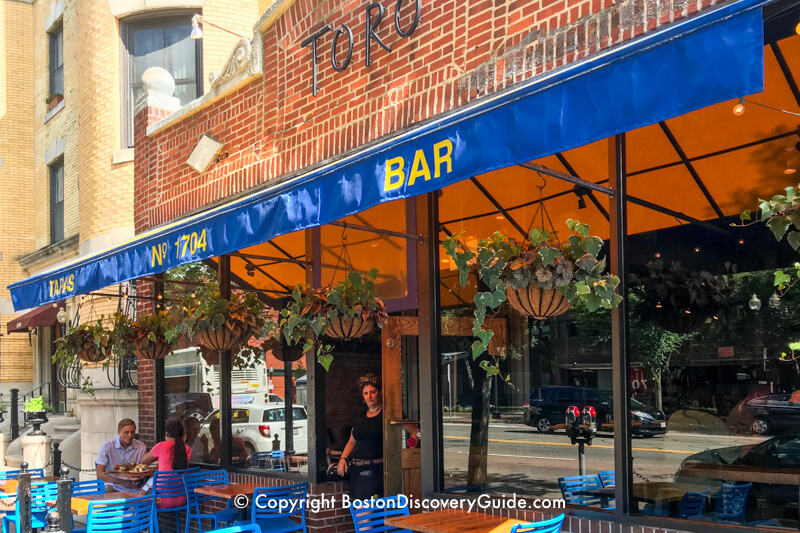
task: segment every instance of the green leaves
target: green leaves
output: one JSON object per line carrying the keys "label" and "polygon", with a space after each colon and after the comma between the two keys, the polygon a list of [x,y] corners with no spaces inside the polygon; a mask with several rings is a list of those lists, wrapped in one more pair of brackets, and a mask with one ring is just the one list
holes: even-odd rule
{"label": "green leaves", "polygon": [[791,220],[787,217],[780,217],[776,216],[769,219],[766,224],[770,229],[777,240],[779,241],[785,236],[786,232],[791,224]]}
{"label": "green leaves", "polygon": [[[606,308],[611,309],[621,303],[621,297],[614,292],[620,281],[616,276],[604,275],[605,261],[597,258],[603,246],[603,240],[590,234],[590,226],[571,219],[566,222],[570,234],[565,242],[560,242],[555,234],[543,228],[533,228],[522,242],[496,231],[490,238],[478,240],[477,248],[463,241],[463,231],[443,240],[442,246],[459,271],[460,286],[466,286],[470,272],[477,271],[480,280],[488,287],[488,291],[478,291],[474,297],[474,316],[473,335],[477,338],[472,345],[472,358],[477,358],[487,351],[493,333],[483,325],[490,311],[497,310],[506,299],[506,290],[510,288],[521,290],[534,283],[542,290],[559,289],[570,303],[584,299],[592,309]],[[500,370],[488,364],[487,369],[494,368],[494,374]]]}

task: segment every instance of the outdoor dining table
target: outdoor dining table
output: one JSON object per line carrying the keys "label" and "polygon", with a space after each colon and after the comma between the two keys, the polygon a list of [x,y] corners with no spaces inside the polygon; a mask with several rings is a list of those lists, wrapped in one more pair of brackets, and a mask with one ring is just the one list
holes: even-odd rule
{"label": "outdoor dining table", "polygon": [[[0,491],[7,494],[16,493],[19,482],[18,479],[8,479],[0,482]],[[49,482],[56,481],[60,479],[58,476],[44,476],[46,477],[34,478],[31,479],[31,483],[36,483]]]}
{"label": "outdoor dining table", "polygon": [[[72,514],[78,516],[84,516],[88,515],[90,502],[103,502],[121,500],[131,499],[139,497],[139,493],[125,492],[111,492],[107,493],[94,494],[72,497],[70,503]],[[47,506],[56,507],[57,500],[47,501]]]}
{"label": "outdoor dining table", "polygon": [[199,494],[211,496],[219,498],[230,499],[234,499],[236,496],[243,495],[250,497],[254,494],[256,488],[261,486],[263,486],[257,483],[232,483],[234,484],[220,485],[212,485],[199,487],[195,488],[195,492]]}
{"label": "outdoor dining table", "polygon": [[394,527],[424,533],[508,533],[514,525],[527,523],[522,521],[505,517],[476,512],[453,509],[448,509],[406,516],[387,518],[385,524]]}
{"label": "outdoor dining table", "polygon": [[[632,484],[632,496],[634,501],[645,503],[664,503],[669,504],[679,502],[687,492],[701,492],[708,489],[708,486],[669,482],[645,482]],[[615,498],[615,487],[598,487],[572,491],[573,495],[583,495],[601,498],[601,507],[608,507],[611,499]]]}

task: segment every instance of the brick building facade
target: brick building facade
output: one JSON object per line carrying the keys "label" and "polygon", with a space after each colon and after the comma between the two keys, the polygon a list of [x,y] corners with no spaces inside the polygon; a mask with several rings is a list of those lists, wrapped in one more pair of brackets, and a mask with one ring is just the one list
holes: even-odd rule
{"label": "brick building facade", "polygon": [[[141,233],[245,194],[277,184],[404,130],[532,79],[547,76],[561,67],[588,58],[724,2],[674,0],[571,1],[422,0],[417,22],[414,1],[376,1],[374,10],[365,3],[348,1],[280,0],[269,6],[254,30],[253,46],[264,68],[254,75],[240,77],[235,85],[171,115],[154,106],[143,109],[137,117],[136,183],[134,196],[136,233]],[[154,442],[152,372],[148,363],[140,367],[140,415],[144,440]],[[202,175],[185,164],[203,134],[211,136],[224,146],[224,151]],[[353,530],[345,509],[309,515],[310,530],[329,533]],[[569,531],[627,531],[639,533],[653,529],[571,516],[564,528]],[[318,34],[315,88],[309,39]],[[511,512],[509,516],[536,520],[544,515],[536,512]],[[348,40],[345,26],[352,31],[352,59],[344,66]],[[375,24],[375,36],[368,39],[365,27],[369,20]],[[312,492],[345,489],[312,485]],[[372,65],[365,64],[368,40]],[[402,35],[419,22],[411,36]],[[382,22],[375,23],[378,11],[383,12]],[[335,35],[339,45],[331,52]]]}

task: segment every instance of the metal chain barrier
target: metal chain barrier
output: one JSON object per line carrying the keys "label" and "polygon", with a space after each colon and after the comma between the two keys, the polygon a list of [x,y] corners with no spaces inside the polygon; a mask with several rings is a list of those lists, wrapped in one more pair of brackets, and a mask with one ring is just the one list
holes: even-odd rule
{"label": "metal chain barrier", "polygon": [[73,466],[69,464],[62,460],[62,465],[68,468],[72,471],[75,471],[89,473],[94,473],[97,471],[94,469],[81,469]]}
{"label": "metal chain barrier", "polygon": [[632,467],[632,472],[635,476],[639,478],[643,481],[646,482],[650,482],[650,480],[646,477],[639,473],[634,469]]}

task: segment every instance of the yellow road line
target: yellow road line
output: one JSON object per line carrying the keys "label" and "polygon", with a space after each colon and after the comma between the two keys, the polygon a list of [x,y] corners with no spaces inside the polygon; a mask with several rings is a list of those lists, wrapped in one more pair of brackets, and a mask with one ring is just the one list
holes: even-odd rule
{"label": "yellow road line", "polygon": [[[569,443],[542,442],[498,439],[487,439],[491,442],[522,444],[528,444],[552,446],[574,446]],[[635,451],[656,452],[682,454],[693,454],[698,452],[693,451],[677,450],[642,448],[633,447],[632,450]],[[444,439],[465,440],[470,440],[470,437],[443,436]],[[609,449],[613,450],[614,446],[600,445],[592,445],[591,448]]]}

